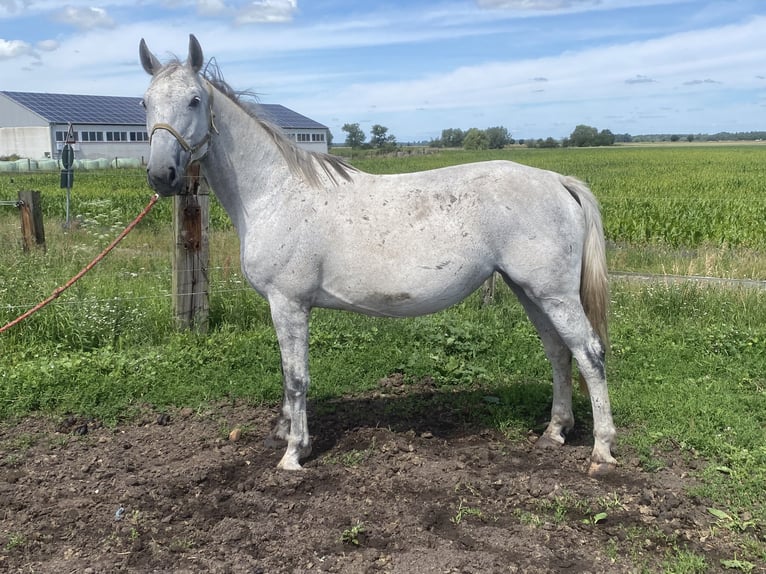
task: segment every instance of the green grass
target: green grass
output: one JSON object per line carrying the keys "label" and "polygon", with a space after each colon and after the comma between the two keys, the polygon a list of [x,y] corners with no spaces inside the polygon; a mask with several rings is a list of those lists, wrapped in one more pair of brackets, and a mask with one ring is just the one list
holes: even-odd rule
{"label": "green grass", "polygon": [[[245,283],[238,266],[238,241],[220,208],[215,204],[211,237],[211,328],[206,336],[173,331],[170,304],[170,201],[164,201],[108,258],[46,309],[0,337],[0,420],[40,412],[58,415],[69,412],[97,417],[111,423],[131,417],[133,410],[148,403],[161,409],[176,405],[196,407],[228,399],[274,402],[281,396],[278,350],[267,306]],[[673,451],[703,461],[699,491],[730,517],[733,530],[748,517],[762,529],[766,521],[766,291],[689,284],[637,283],[613,280],[610,325],[613,348],[608,360],[608,379],[622,447],[636,452],[647,470],[662,468]],[[447,153],[409,158],[379,158],[359,166],[372,171],[422,169],[450,162],[503,157],[576,175],[589,181],[604,205],[612,270],[700,274],[765,279],[763,220],[764,190],[757,173],[764,160],[764,147],[698,147],[690,148],[629,148],[609,150],[511,150],[493,154]],[[510,292],[502,287],[494,306],[483,308],[477,295],[442,314],[407,320],[385,320],[317,309],[311,319],[312,398],[319,401],[371,391],[381,377],[400,372],[406,385],[430,376],[447,401],[457,389],[470,422],[494,426],[515,437],[546,421],[551,398],[550,369],[534,331]],[[0,288],[0,325],[44,298],[78,271],[145,205],[151,195],[138,170],[78,174],[72,209],[80,224],[63,231],[63,192],[42,175],[0,179],[0,199],[12,199],[18,187],[43,189],[48,250],[23,254],[18,246],[18,221],[12,207],[0,213]],[[668,556],[670,569],[697,571],[697,556]],[[574,408],[583,432],[588,430],[590,407],[579,395]],[[743,560],[764,554],[763,543],[754,542]],[[733,209],[728,222],[714,218],[718,209]]]}

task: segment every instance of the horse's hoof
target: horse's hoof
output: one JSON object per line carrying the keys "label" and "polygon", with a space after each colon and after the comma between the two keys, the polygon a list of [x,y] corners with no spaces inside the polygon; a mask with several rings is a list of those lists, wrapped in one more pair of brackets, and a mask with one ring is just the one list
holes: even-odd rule
{"label": "horse's hoof", "polygon": [[555,440],[548,435],[542,434],[537,440],[534,444],[535,448],[540,449],[558,449],[562,447],[563,443]]}
{"label": "horse's hoof", "polygon": [[593,478],[600,478],[611,475],[616,468],[616,464],[608,462],[591,462],[590,466],[588,470],[588,475]]}
{"label": "horse's hoof", "polygon": [[277,468],[281,470],[294,471],[299,471],[304,470],[300,463],[294,460],[286,460],[284,458],[278,463]]}

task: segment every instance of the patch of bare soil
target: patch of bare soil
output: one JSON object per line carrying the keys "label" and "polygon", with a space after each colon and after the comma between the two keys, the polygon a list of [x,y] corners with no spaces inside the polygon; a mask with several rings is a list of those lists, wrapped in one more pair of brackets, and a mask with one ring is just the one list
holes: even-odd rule
{"label": "patch of bare soil", "polygon": [[[187,409],[163,414],[146,410],[143,420],[107,429],[96,422],[72,418],[64,421],[32,418],[0,426],[0,571],[57,573],[152,572],[267,573],[278,572],[403,573],[614,572],[663,571],[663,563],[684,551],[703,556],[711,572],[720,569],[720,558],[736,554],[724,535],[710,536],[708,504],[684,493],[692,481],[689,465],[678,456],[660,473],[644,473],[629,453],[620,452],[622,465],[610,478],[595,480],[586,475],[590,447],[587,440],[555,450],[534,449],[532,437],[512,441],[495,431],[477,427],[463,411],[459,393],[445,395],[427,389],[405,392],[384,388],[384,393],[312,403],[310,419],[315,449],[303,472],[278,471],[275,467],[281,454],[262,445],[277,411],[271,408],[224,404],[201,414]],[[233,428],[242,428],[241,437],[228,437]]]}

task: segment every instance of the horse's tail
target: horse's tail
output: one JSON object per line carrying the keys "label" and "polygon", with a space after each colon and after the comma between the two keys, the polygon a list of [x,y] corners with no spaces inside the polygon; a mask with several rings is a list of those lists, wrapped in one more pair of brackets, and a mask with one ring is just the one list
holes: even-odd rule
{"label": "horse's tail", "polygon": [[[609,345],[607,318],[609,301],[609,294],[603,226],[598,203],[595,197],[585,184],[576,179],[564,176],[561,183],[578,202],[582,208],[585,220],[586,230],[584,241],[580,288],[580,297],[585,313],[595,332],[600,338],[605,350]],[[584,387],[581,375],[580,380],[580,386]]]}

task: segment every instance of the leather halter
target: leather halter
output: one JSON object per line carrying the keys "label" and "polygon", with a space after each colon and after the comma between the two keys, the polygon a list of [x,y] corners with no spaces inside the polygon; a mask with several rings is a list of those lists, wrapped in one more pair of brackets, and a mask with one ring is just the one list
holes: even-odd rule
{"label": "leather halter", "polygon": [[213,101],[213,89],[209,82],[207,85],[208,89],[209,124],[208,131],[201,141],[194,145],[190,145],[182,135],[174,128],[170,124],[164,123],[156,123],[152,128],[149,137],[149,145],[151,146],[152,139],[156,131],[160,130],[164,130],[170,133],[177,141],[182,148],[192,156],[192,161],[198,161],[204,158],[207,154],[209,148],[205,148],[203,153],[197,157],[193,156],[209,143],[213,133],[219,134],[214,122]]}

